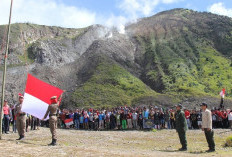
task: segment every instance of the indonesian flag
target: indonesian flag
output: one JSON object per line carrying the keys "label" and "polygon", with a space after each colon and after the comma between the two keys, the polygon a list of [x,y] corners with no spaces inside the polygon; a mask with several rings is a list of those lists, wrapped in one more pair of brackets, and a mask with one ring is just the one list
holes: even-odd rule
{"label": "indonesian flag", "polygon": [[226,90],[225,92],[225,88],[224,87],[220,93],[220,96],[224,98]]}
{"label": "indonesian flag", "polygon": [[65,120],[64,121],[64,122],[66,126],[70,126],[70,125],[74,124],[73,121],[73,119],[67,119]]}
{"label": "indonesian flag", "polygon": [[64,91],[60,89],[42,81],[29,74],[28,75],[25,91],[24,98],[24,100],[22,106],[22,111],[41,119],[43,118],[47,110],[49,104],[51,104],[50,99],[53,96],[57,96],[58,99],[63,92]]}

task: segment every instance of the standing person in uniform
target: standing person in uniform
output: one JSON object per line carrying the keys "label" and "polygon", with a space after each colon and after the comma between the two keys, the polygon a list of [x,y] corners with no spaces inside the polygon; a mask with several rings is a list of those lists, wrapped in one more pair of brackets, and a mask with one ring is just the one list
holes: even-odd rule
{"label": "standing person in uniform", "polygon": [[207,105],[206,103],[202,103],[201,107],[202,109],[202,131],[206,132],[205,133],[205,135],[209,148],[210,149],[206,152],[214,152],[215,150],[214,135],[214,133],[212,129],[212,116],[211,111],[207,109]]}
{"label": "standing person in uniform", "polygon": [[57,100],[57,96],[55,96],[51,97],[51,105],[49,105],[46,113],[43,119],[42,120],[46,119],[49,113],[49,125],[52,136],[52,141],[49,145],[55,146],[57,141],[57,136],[56,132],[57,124],[57,115],[60,102],[60,99],[62,95],[59,98],[59,100]]}
{"label": "standing person in uniform", "polygon": [[24,98],[22,94],[19,94],[19,103],[15,106],[16,122],[16,126],[18,131],[19,137],[17,140],[21,140],[25,138],[26,122],[26,115],[25,117],[26,113],[24,112],[22,112],[22,105]]}
{"label": "standing person in uniform", "polygon": [[176,130],[179,136],[180,142],[182,146],[183,147],[178,150],[180,151],[186,151],[187,149],[186,131],[187,129],[187,122],[185,117],[185,113],[182,110],[182,105],[180,104],[176,106],[177,111],[176,113],[175,120],[176,118],[175,124],[176,122]]}

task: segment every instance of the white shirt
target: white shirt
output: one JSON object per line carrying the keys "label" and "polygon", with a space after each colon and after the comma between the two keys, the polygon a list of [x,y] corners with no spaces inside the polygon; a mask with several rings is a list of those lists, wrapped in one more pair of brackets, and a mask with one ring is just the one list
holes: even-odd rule
{"label": "white shirt", "polygon": [[231,111],[229,115],[228,113],[228,120],[232,120],[232,113]]}
{"label": "white shirt", "polygon": [[212,118],[211,111],[207,109],[204,111],[202,111],[202,128],[207,128],[212,129]]}
{"label": "white shirt", "polygon": [[137,113],[133,113],[132,116],[134,121],[135,120],[137,119]]}

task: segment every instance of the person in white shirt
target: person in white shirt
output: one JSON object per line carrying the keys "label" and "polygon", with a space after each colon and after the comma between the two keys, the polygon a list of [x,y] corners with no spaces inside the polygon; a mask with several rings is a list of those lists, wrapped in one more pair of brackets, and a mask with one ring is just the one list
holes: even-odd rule
{"label": "person in white shirt", "polygon": [[134,129],[137,129],[137,125],[138,117],[136,112],[135,111],[134,109],[132,116],[133,120],[134,121],[132,121]]}
{"label": "person in white shirt", "polygon": [[232,110],[228,110],[228,117],[229,125],[232,131]]}
{"label": "person in white shirt", "polygon": [[212,116],[211,111],[207,109],[207,105],[206,103],[202,103],[201,107],[202,109],[202,131],[206,132],[205,133],[206,138],[209,148],[210,149],[206,152],[214,152],[215,150],[214,134],[213,130],[212,129]]}

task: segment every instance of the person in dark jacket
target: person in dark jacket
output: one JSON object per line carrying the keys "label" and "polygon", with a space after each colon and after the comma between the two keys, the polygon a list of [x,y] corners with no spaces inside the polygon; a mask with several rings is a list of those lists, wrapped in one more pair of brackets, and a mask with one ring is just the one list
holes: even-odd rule
{"label": "person in dark jacket", "polygon": [[180,151],[186,151],[187,149],[186,131],[187,129],[187,122],[185,117],[185,113],[182,110],[182,105],[180,104],[176,106],[177,111],[175,117],[176,121],[175,122],[176,126],[176,130],[179,136],[180,142],[182,146],[183,147],[178,150]]}
{"label": "person in dark jacket", "polygon": [[154,114],[154,119],[155,129],[160,129],[160,114],[157,109]]}
{"label": "person in dark jacket", "polygon": [[138,121],[139,129],[142,130],[143,128],[143,116],[142,111],[139,111],[138,117]]}
{"label": "person in dark jacket", "polygon": [[112,112],[110,116],[110,129],[115,129],[116,127],[116,118],[114,113]]}
{"label": "person in dark jacket", "polygon": [[76,130],[77,129],[81,128],[79,127],[80,125],[80,116],[81,116],[78,109],[77,109],[74,114],[74,118],[73,119],[75,126]]}
{"label": "person in dark jacket", "polygon": [[197,115],[195,110],[193,110],[190,115],[190,118],[193,130],[194,129],[198,129],[197,119]]}

